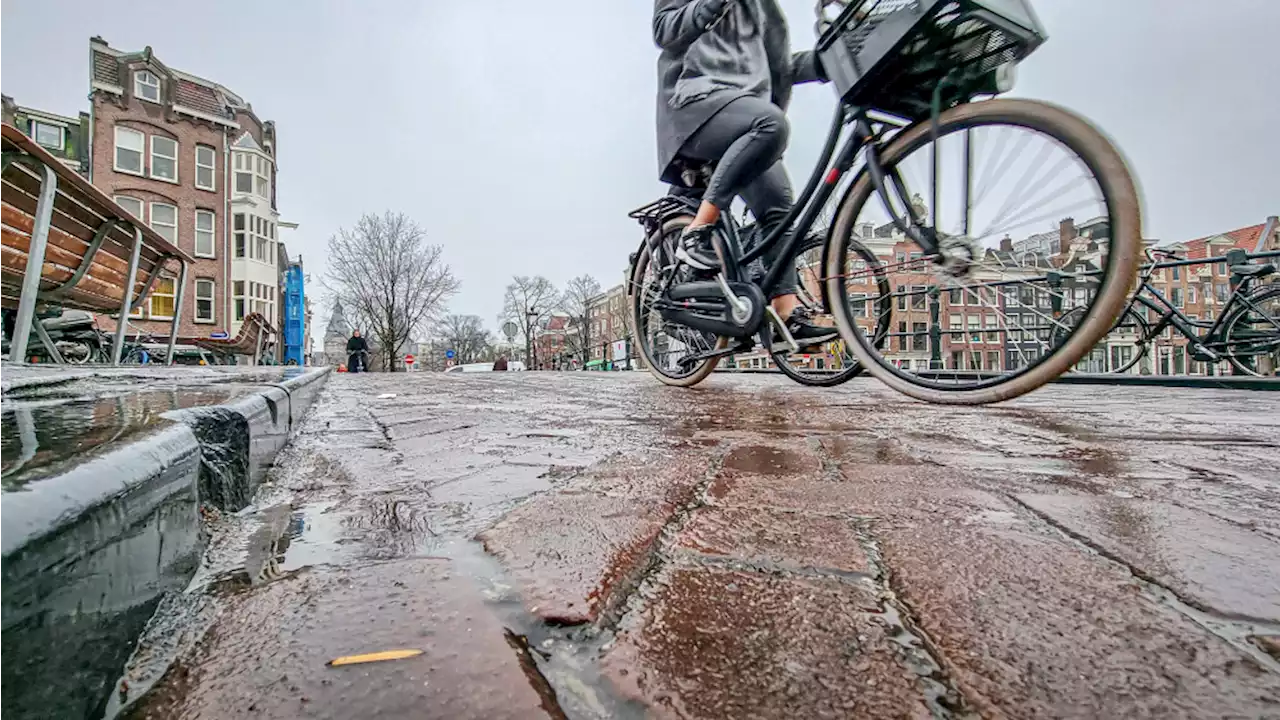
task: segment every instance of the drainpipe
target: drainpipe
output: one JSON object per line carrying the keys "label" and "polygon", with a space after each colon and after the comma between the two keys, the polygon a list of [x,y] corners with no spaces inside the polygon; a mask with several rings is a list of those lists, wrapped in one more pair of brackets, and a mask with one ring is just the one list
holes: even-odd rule
{"label": "drainpipe", "polygon": [[230,143],[231,129],[223,125],[224,139],[224,224],[224,250],[223,254],[224,262],[224,315],[226,331],[230,338],[230,330],[233,319],[232,310],[234,302],[233,294],[234,284],[232,279],[231,258],[231,234],[232,218],[231,214],[230,157]]}

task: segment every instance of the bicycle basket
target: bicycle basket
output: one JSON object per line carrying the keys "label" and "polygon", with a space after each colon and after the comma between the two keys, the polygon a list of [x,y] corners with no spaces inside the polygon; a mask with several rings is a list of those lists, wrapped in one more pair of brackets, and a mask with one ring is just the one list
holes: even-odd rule
{"label": "bicycle basket", "polygon": [[[1023,59],[1045,40],[1044,32],[1027,0],[819,0],[817,53],[843,101],[858,107],[877,110],[914,120],[929,117],[933,91],[947,77],[940,97],[944,108],[965,102],[981,92],[992,92],[991,73],[1001,65]],[[827,10],[841,8],[834,20],[827,17]]]}

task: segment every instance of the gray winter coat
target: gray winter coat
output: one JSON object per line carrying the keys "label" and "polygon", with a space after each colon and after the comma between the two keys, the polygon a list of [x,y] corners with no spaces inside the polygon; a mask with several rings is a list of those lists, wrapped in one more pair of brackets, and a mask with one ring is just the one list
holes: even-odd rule
{"label": "gray winter coat", "polygon": [[821,70],[813,51],[791,54],[785,16],[775,0],[655,0],[653,31],[655,43],[662,51],[658,60],[657,126],[658,156],[661,180],[680,185],[679,168],[672,165],[684,143],[712,116],[731,101],[744,96],[768,98],[784,111],[790,99],[792,85],[821,79]]}

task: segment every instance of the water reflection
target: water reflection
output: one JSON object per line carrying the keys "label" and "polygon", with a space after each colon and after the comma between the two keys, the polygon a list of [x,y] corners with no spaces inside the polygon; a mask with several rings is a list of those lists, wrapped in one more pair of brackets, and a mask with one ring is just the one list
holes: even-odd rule
{"label": "water reflection", "polygon": [[105,397],[81,397],[51,401],[25,400],[5,400],[0,417],[0,453],[2,457],[0,480],[4,491],[13,491],[31,482],[57,473],[72,464],[71,460],[84,461],[86,454],[97,454],[114,448],[167,422],[162,416],[168,411],[222,403],[238,393],[232,388],[198,389],[175,388],[146,390]]}

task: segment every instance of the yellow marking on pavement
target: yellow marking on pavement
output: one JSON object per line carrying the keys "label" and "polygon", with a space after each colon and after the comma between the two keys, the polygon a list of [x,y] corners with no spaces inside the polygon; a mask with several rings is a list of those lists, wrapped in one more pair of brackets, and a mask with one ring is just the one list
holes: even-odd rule
{"label": "yellow marking on pavement", "polygon": [[402,659],[423,654],[424,650],[414,649],[402,649],[400,650],[391,650],[365,654],[339,657],[332,660],[327,663],[329,667]]}

